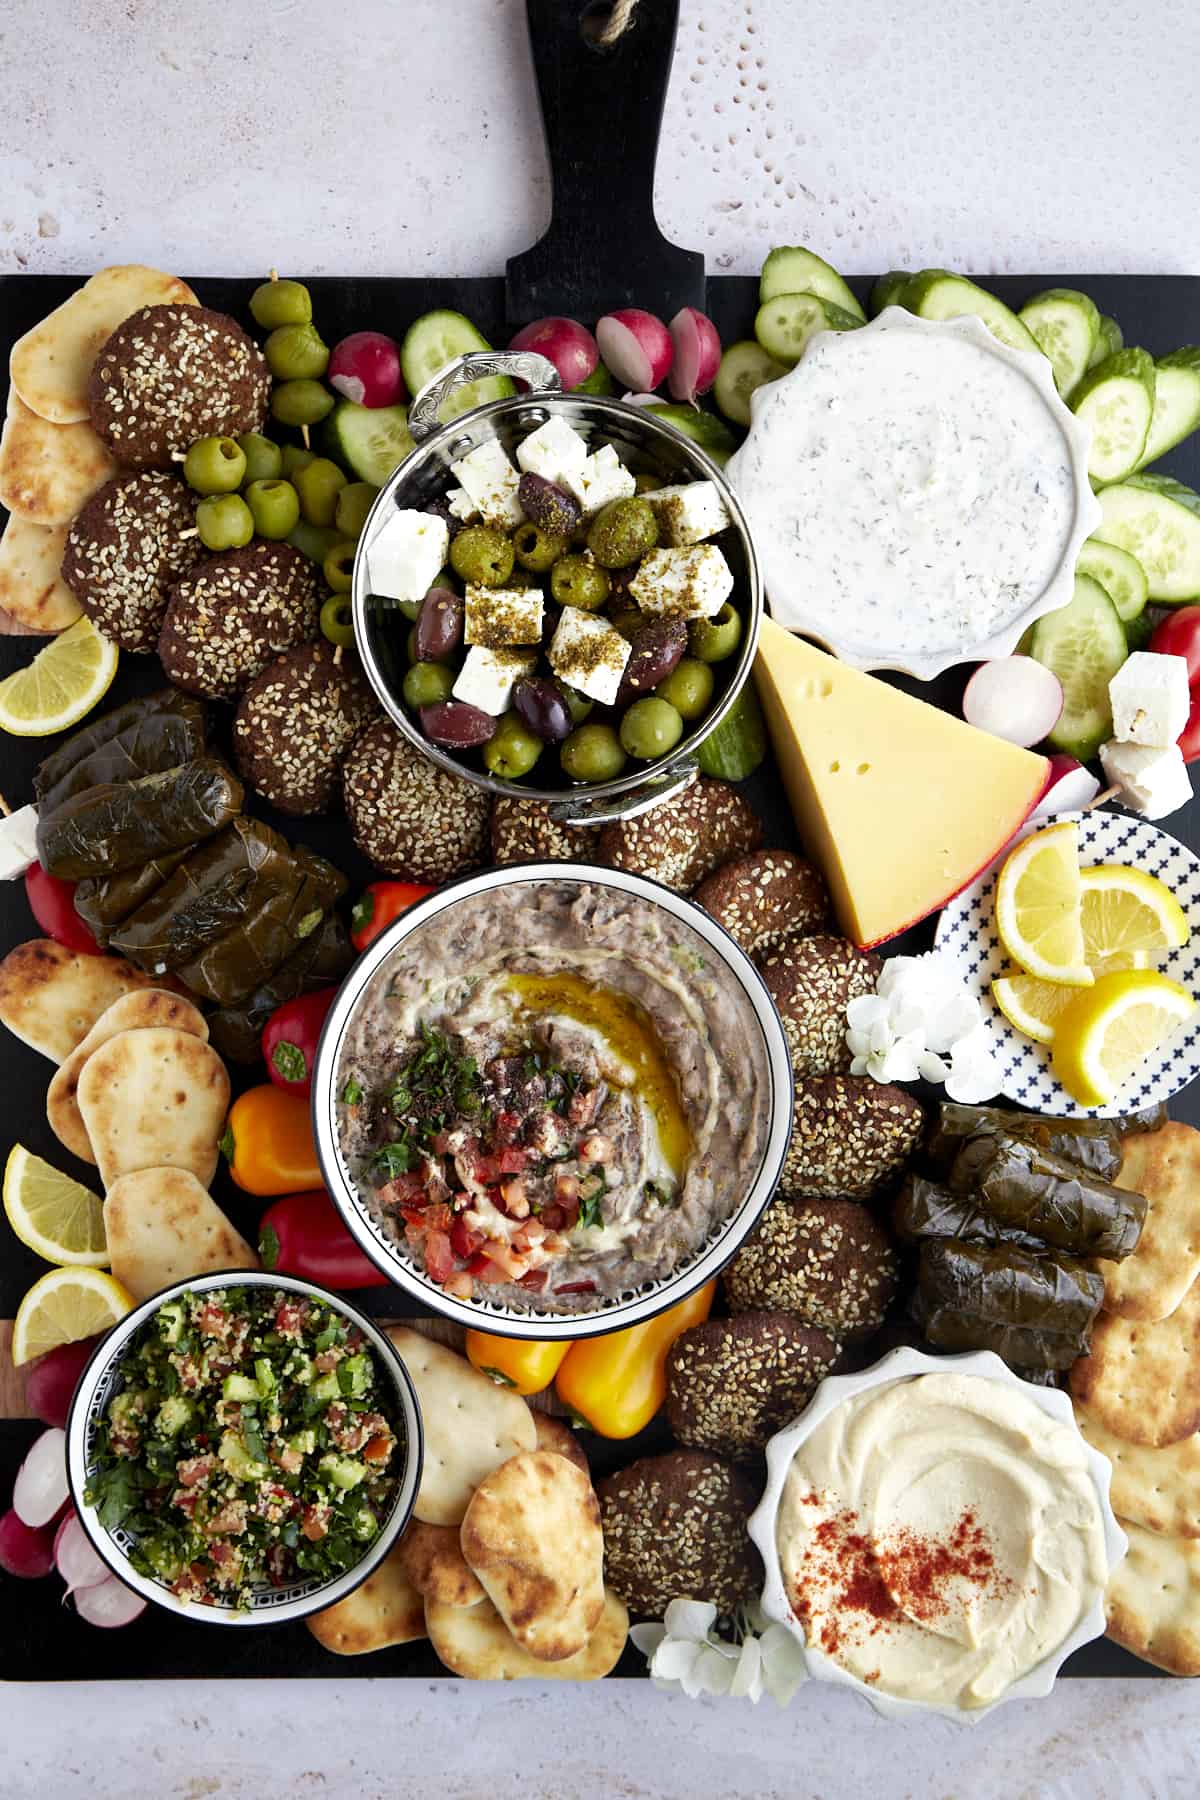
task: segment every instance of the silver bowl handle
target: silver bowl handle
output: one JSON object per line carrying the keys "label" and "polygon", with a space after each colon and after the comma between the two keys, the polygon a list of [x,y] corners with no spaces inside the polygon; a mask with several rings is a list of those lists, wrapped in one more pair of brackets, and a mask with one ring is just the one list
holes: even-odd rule
{"label": "silver bowl handle", "polygon": [[590,800],[584,794],[551,804],[547,810],[554,823],[570,827],[594,827],[635,817],[685,791],[699,775],[699,764],[689,758],[672,765],[654,778],[610,801]]}
{"label": "silver bowl handle", "polygon": [[561,392],[562,384],[556,367],[546,358],[533,351],[486,351],[467,353],[453,360],[421,389],[411,402],[408,415],[408,428],[415,442],[420,443],[442,428],[439,412],[446,399],[459,387],[486,378],[501,375],[509,376],[526,383],[531,391]]}

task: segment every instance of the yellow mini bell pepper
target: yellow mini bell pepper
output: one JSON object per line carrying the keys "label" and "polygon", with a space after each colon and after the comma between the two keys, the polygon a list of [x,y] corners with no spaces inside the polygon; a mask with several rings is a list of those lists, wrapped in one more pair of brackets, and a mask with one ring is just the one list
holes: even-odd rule
{"label": "yellow mini bell pepper", "polygon": [[666,1393],[665,1361],[672,1344],[685,1329],[702,1322],[709,1316],[717,1285],[711,1281],[674,1307],[641,1324],[619,1331],[574,1343],[557,1371],[556,1388],[559,1399],[600,1436],[624,1440],[641,1432],[662,1406]]}
{"label": "yellow mini bell pepper", "polygon": [[248,1090],[233,1103],[220,1148],[228,1159],[231,1178],[242,1190],[257,1196],[276,1196],[314,1189],[324,1185],[313,1138],[309,1101],[267,1083]]}
{"label": "yellow mini bell pepper", "polygon": [[466,1334],[466,1349],[469,1360],[476,1369],[521,1395],[538,1394],[551,1384],[571,1345],[566,1341],[517,1339],[494,1335],[469,1328]]}

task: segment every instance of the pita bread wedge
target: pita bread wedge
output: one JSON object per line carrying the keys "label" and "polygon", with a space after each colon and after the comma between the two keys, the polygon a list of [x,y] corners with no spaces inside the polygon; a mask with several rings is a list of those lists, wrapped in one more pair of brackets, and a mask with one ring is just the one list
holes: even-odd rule
{"label": "pita bread wedge", "polygon": [[199,304],[196,296],[185,282],[144,265],[117,265],[102,269],[14,345],[9,366],[12,384],[28,408],[52,423],[68,424],[89,419],[88,382],[99,349],[120,323],[144,306],[160,304]]}
{"label": "pita bread wedge", "polygon": [[476,1604],[486,1598],[485,1591],[463,1556],[458,1529],[452,1526],[433,1525],[413,1519],[406,1528],[397,1549],[401,1565],[409,1581],[423,1598],[431,1598],[444,1605],[467,1606]]}
{"label": "pita bread wedge", "polygon": [[531,1408],[534,1418],[538,1449],[550,1451],[562,1456],[590,1477],[590,1467],[587,1457],[579,1440],[572,1428],[562,1418],[546,1413],[535,1406]]}
{"label": "pita bread wedge", "polygon": [[77,1101],[106,1191],[122,1176],[143,1169],[170,1166],[188,1170],[207,1188],[216,1170],[219,1142],[229,1105],[230,1083],[223,1061],[209,1045],[181,1030],[161,1028],[123,1032],[100,1046],[86,1061],[77,1081]]}
{"label": "pita bread wedge", "polygon": [[360,1655],[423,1638],[426,1634],[424,1602],[405,1576],[398,1549],[394,1550],[358,1588],[333,1606],[308,1617],[305,1622],[312,1635],[327,1651],[346,1656]]}
{"label": "pita bread wedge", "polygon": [[103,1043],[125,1031],[163,1027],[183,1031],[207,1042],[209,1034],[205,1019],[190,1001],[165,989],[149,988],[121,996],[104,1012],[52,1078],[47,1093],[46,1111],[49,1123],[62,1144],[86,1162],[96,1162],[77,1102],[77,1090],[80,1073],[92,1053]]}
{"label": "pita bread wedge", "polygon": [[125,993],[162,984],[124,959],[113,955],[94,955],[71,951],[49,939],[37,938],[16,946],[0,963],[0,1022],[33,1049],[57,1063],[64,1062],[107,1008]]}
{"label": "pita bread wedge", "polygon": [[115,473],[116,465],[90,423],[59,425],[48,423],[26,407],[14,390],[10,390],[3,431],[0,435],[0,502],[13,513],[45,526],[67,526],[85,502]]}
{"label": "pita bread wedge", "polygon": [[0,537],[0,608],[23,633],[58,633],[83,615],[77,600],[61,577],[61,565],[67,526],[43,526],[13,513]]}
{"label": "pita bread wedge", "polygon": [[146,1299],[169,1285],[215,1271],[256,1269],[261,1265],[253,1248],[234,1228],[206,1190],[189,1171],[171,1167],[143,1169],[119,1178],[110,1188],[104,1203],[104,1220],[112,1271],[137,1302]]}
{"label": "pita bread wedge", "polygon": [[605,1677],[619,1661],[628,1633],[629,1619],[625,1604],[610,1590],[605,1590],[603,1611],[584,1649],[572,1656],[552,1663],[537,1660],[515,1642],[492,1603],[486,1600],[472,1607],[447,1607],[427,1598],[425,1604],[426,1627],[435,1652],[446,1667],[462,1677],[479,1680],[509,1680],[527,1678],[542,1680],[587,1681]]}

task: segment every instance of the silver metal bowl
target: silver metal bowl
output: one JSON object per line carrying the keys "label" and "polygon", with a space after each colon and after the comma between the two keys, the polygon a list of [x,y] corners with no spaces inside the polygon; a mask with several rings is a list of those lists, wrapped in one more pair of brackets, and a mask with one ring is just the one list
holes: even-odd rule
{"label": "silver metal bowl", "polygon": [[[520,1338],[575,1339],[635,1325],[672,1306],[721,1272],[757,1223],[779,1181],[791,1133],[794,1086],[787,1041],[776,1008],[754,964],[721,926],[691,901],[645,877],[583,864],[546,862],[494,870],[464,878],[438,891],[406,912],[364,952],[340,990],[323,1027],[312,1083],[314,1134],[324,1182],[355,1239],[374,1264],[417,1301],[458,1324]],[[740,987],[761,1031],[770,1084],[767,1137],[758,1167],[739,1206],[713,1232],[698,1253],[671,1273],[580,1314],[537,1313],[487,1299],[460,1300],[449,1295],[404,1253],[368,1211],[341,1150],[337,1125],[337,1069],[350,1023],[371,980],[415,930],[426,927],[467,898],[506,887],[546,882],[587,884],[635,895],[687,924],[720,960]]]}
{"label": "silver metal bowl", "polygon": [[[102,1560],[128,1586],[151,1603],[187,1619],[217,1626],[248,1627],[298,1620],[335,1604],[359,1586],[390,1552],[409,1520],[419,1487],[423,1458],[423,1430],[417,1395],[402,1359],[378,1325],[340,1296],[316,1284],[287,1275],[235,1270],[200,1276],[173,1285],[135,1307],[101,1341],[79,1380],[67,1424],[67,1471],[72,1500],[87,1535]],[[390,1514],[358,1563],[332,1581],[310,1577],[282,1588],[264,1587],[257,1591],[249,1608],[238,1609],[231,1603],[184,1602],[160,1580],[137,1571],[129,1559],[133,1537],[120,1529],[110,1533],[83,1495],[95,1463],[96,1430],[112,1398],[122,1389],[124,1358],[133,1337],[165,1304],[187,1293],[201,1293],[233,1287],[268,1288],[318,1300],[361,1330],[392,1383],[405,1438],[404,1460]]]}
{"label": "silver metal bowl", "polygon": [[[763,609],[758,565],[745,513],[719,467],[689,438],[648,411],[619,400],[562,393],[555,366],[534,352],[487,352],[457,359],[417,396],[410,410],[409,425],[418,446],[399,466],[379,494],[361,534],[353,572],[352,603],[356,643],[369,680],[386,711],[407,740],[434,765],[491,793],[549,803],[560,823],[594,824],[637,814],[682,790],[699,772],[694,753],[726,715],[751,673]],[[365,551],[373,535],[396,508],[418,510],[443,497],[454,483],[450,464],[489,440],[498,439],[511,457],[524,436],[556,414],[594,445],[611,444],[634,473],[651,473],[664,484],[709,479],[717,486],[732,523],[721,543],[736,579],[734,594],[745,623],[742,643],[724,688],[705,718],[666,756],[602,783],[547,786],[503,780],[448,753],[425,738],[403,703],[400,690],[407,664],[405,649],[410,620],[393,605],[371,600]],[[530,393],[489,403],[440,426],[438,409],[457,386],[500,373],[528,381]]]}

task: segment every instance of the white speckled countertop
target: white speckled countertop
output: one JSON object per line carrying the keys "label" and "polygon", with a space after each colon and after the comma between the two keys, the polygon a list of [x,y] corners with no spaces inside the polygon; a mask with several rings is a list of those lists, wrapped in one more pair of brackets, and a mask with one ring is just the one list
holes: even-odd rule
{"label": "white speckled countertop", "polygon": [[[183,272],[489,273],[542,232],[549,187],[527,61],[522,0],[260,0],[252,7],[207,0],[8,0],[0,10],[0,270],[85,271],[107,261],[143,260]],[[808,241],[850,273],[947,262],[977,270],[1199,271],[1200,136],[1194,127],[1200,10],[1191,0],[931,0],[856,10],[779,0],[686,0],[658,179],[659,221],[677,242],[704,249],[712,270],[752,272],[773,240]],[[736,1702],[686,1704],[627,1681],[576,1691],[334,1679],[318,1682],[9,1688],[0,1693],[3,1800],[178,1800],[441,1796],[443,1800],[672,1800],[700,1796],[934,1796],[994,1800],[1167,1800],[1194,1793],[1200,1736],[1194,1688],[1173,1682],[1064,1682],[1052,1701],[1004,1711],[975,1729],[886,1727],[847,1697],[806,1688],[786,1715]]]}

